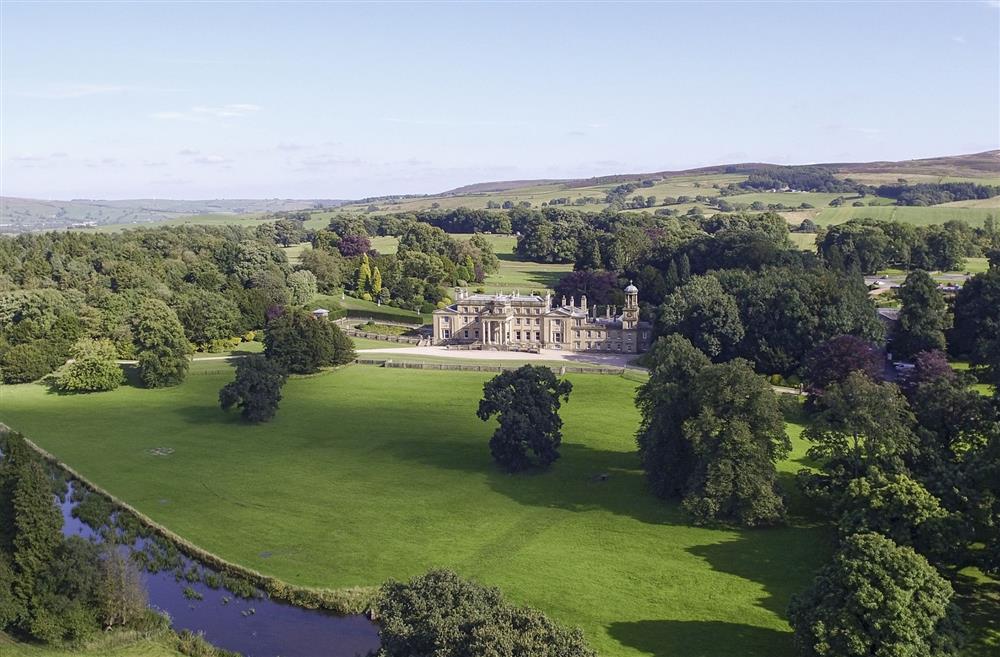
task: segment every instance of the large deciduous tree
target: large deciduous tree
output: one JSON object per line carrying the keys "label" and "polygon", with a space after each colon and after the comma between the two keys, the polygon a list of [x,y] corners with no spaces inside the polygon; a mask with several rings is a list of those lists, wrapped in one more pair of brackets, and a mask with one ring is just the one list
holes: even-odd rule
{"label": "large deciduous tree", "polygon": [[117,356],[115,346],[110,340],[104,339],[98,340],[85,338],[78,341],[72,349],[73,362],[69,363],[58,375],[58,385],[60,389],[72,392],[85,392],[104,391],[116,389],[123,380],[123,372],[116,360]]}
{"label": "large deciduous tree", "polygon": [[985,366],[990,373],[993,383],[1000,388],[1000,266],[994,265],[987,272],[979,274],[968,280],[956,296],[954,306],[954,328],[949,337],[949,349],[953,354],[967,358],[972,364]]}
{"label": "large deciduous tree", "polygon": [[804,378],[811,393],[820,395],[829,384],[842,382],[852,372],[861,372],[873,380],[880,380],[885,366],[884,355],[879,347],[874,343],[854,335],[841,335],[826,341],[813,350],[806,360]]}
{"label": "large deciduous tree", "polygon": [[510,472],[522,471],[534,465],[545,468],[559,458],[562,422],[558,413],[562,400],[567,402],[573,385],[568,381],[558,379],[548,367],[526,365],[516,370],[503,372],[484,384],[483,393],[476,415],[485,422],[494,416],[498,416],[499,425],[490,440],[490,451],[497,463]]}
{"label": "large deciduous tree", "polygon": [[775,394],[764,378],[756,374],[748,361],[737,359],[729,362],[706,367],[697,374],[692,383],[694,414],[685,421],[682,427],[683,438],[690,446],[693,458],[691,471],[687,472],[683,503],[697,523],[731,522],[745,526],[773,525],[784,517],[784,505],[777,486],[776,462],[788,454],[791,449]]}
{"label": "large deciduous tree", "polygon": [[304,311],[292,310],[282,313],[268,324],[264,339],[265,355],[272,360],[284,371],[295,374],[306,374],[313,373],[325,366],[344,364],[354,359],[353,343],[333,324]]}
{"label": "large deciduous tree", "polygon": [[800,482],[807,491],[821,499],[832,502],[839,498],[852,478],[866,476],[874,467],[886,473],[905,471],[905,459],[915,451],[914,418],[905,399],[894,384],[876,383],[860,372],[852,372],[840,383],[829,385],[818,402],[820,409],[813,422],[801,435],[812,443],[807,456],[820,464],[820,472],[799,471]]}
{"label": "large deciduous tree", "polygon": [[922,557],[910,548],[898,546],[889,539],[874,533],[854,534],[846,539],[830,564],[823,567],[808,590],[793,597],[788,612],[800,656],[805,657],[948,657],[957,654],[960,647],[960,623],[951,585]]}
{"label": "large deciduous tree", "polygon": [[281,389],[287,378],[286,374],[276,362],[261,355],[251,355],[242,358],[237,362],[235,379],[221,389],[219,395],[220,405],[224,411],[235,406],[240,409],[242,417],[253,424],[267,421],[275,416],[281,397]]}
{"label": "large deciduous tree", "polygon": [[176,385],[182,382],[186,376],[189,365],[188,356],[190,349],[182,326],[173,310],[160,300],[146,297],[141,302],[132,321],[132,330],[135,340],[140,378],[146,386],[151,388]]}
{"label": "large deciduous tree", "polygon": [[748,526],[771,524],[783,518],[784,506],[776,486],[776,461],[786,455],[790,447],[775,395],[764,379],[754,373],[749,363],[742,359],[715,365],[686,339],[675,335],[658,339],[646,359],[651,371],[650,380],[641,386],[635,400],[643,417],[637,439],[643,466],[652,489],[659,497],[679,497],[698,523],[731,522]]}
{"label": "large deciduous tree", "polygon": [[935,282],[926,271],[918,270],[909,274],[899,290],[899,295],[902,305],[899,317],[899,326],[892,340],[892,350],[894,354],[909,359],[919,352],[931,350],[942,350],[945,346],[945,331],[951,327],[952,321],[944,299]]}
{"label": "large deciduous tree", "polygon": [[480,656],[513,657],[596,657],[597,653],[587,646],[580,630],[561,627],[535,609],[514,606],[505,600],[498,589],[484,587],[461,578],[450,571],[437,570],[403,583],[391,581],[380,587],[373,604],[373,609],[380,622],[380,657],[463,657]]}
{"label": "large deciduous tree", "polygon": [[724,290],[719,280],[713,276],[700,276],[692,279],[668,296],[660,308],[656,326],[659,335],[679,334],[685,337],[714,360],[724,360],[735,355],[737,346],[744,337],[744,329],[736,300]]}
{"label": "large deciduous tree", "polygon": [[686,476],[692,468],[693,456],[690,444],[685,440],[682,429],[684,422],[694,411],[694,401],[692,397],[692,384],[696,375],[711,363],[708,357],[688,340],[678,335],[669,335],[658,339],[644,359],[650,370],[650,377],[638,390],[635,401],[642,418],[637,437],[640,458],[650,486],[655,495],[664,498],[681,496],[685,488]]}

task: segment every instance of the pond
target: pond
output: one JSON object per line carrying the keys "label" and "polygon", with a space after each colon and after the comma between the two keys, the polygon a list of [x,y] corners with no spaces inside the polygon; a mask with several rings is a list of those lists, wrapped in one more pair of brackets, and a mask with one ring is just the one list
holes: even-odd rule
{"label": "pond", "polygon": [[[212,588],[201,579],[194,581],[178,576],[178,568],[172,567],[156,572],[141,571],[151,607],[168,615],[175,631],[187,630],[203,634],[205,639],[217,647],[238,652],[248,657],[361,657],[374,653],[379,647],[378,628],[364,615],[335,616],[322,611],[306,609],[269,599],[260,592],[253,598],[240,597],[223,586]],[[68,494],[58,501],[63,515],[63,535],[74,535],[98,542],[103,541],[98,532],[72,514],[75,503],[72,482]],[[180,555],[182,572],[213,573],[210,569],[189,558]],[[146,550],[148,539],[138,538],[135,542],[122,548],[132,553]]]}

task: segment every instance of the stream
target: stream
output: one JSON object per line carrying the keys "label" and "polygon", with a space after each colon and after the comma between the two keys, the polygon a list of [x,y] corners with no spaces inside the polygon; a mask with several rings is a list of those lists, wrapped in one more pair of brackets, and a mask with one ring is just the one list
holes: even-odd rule
{"label": "stream", "polygon": [[[239,597],[224,587],[212,588],[202,580],[193,582],[181,577],[179,581],[174,568],[149,573],[140,567],[150,607],[169,616],[172,628],[176,631],[188,630],[203,634],[205,639],[217,647],[238,652],[248,657],[365,657],[379,648],[378,628],[364,615],[336,616],[322,611],[306,609],[270,599],[263,593],[252,599]],[[71,482],[69,491],[58,503],[62,511],[64,536],[78,536],[101,543],[103,538],[91,527],[72,515],[74,505]],[[211,569],[181,554],[184,573],[195,568],[200,572],[213,573]],[[121,547],[131,553],[144,550],[147,539],[141,537],[129,546]]]}

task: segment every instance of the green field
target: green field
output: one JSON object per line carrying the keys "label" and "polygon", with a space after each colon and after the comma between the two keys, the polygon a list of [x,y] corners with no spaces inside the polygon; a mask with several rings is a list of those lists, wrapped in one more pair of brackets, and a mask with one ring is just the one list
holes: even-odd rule
{"label": "green field", "polygon": [[94,647],[62,648],[17,642],[0,632],[0,653],[5,657],[181,657],[182,653],[176,651],[169,643],[167,639],[148,639],[133,641],[121,641],[121,645],[104,645],[104,642],[96,641]]}
{"label": "green field", "polygon": [[821,225],[842,223],[854,218],[870,218],[895,221],[917,225],[942,224],[947,221],[955,219],[962,220],[974,226],[982,226],[989,215],[1000,216],[1000,210],[981,207],[958,207],[948,204],[944,205],[922,207],[910,206],[842,207],[823,209],[817,213],[814,220]]}
{"label": "green field", "polygon": [[[514,600],[539,607],[561,621],[581,627],[604,656],[791,656],[793,643],[783,615],[790,595],[803,588],[828,554],[828,530],[799,518],[786,528],[746,531],[692,528],[675,504],[665,504],[648,495],[638,465],[633,438],[638,419],[632,400],[636,383],[615,376],[571,375],[575,390],[565,410],[563,457],[549,473],[515,476],[501,474],[490,461],[486,440],[493,428],[473,415],[486,374],[352,367],[318,377],[289,380],[277,419],[254,428],[217,409],[217,391],[232,375],[217,368],[194,373],[181,387],[156,390],[128,389],[83,396],[52,395],[37,385],[9,386],[0,391],[0,419],[25,433],[90,478],[181,535],[226,558],[297,584],[334,587],[377,584],[389,577],[407,577],[440,565],[502,588]],[[796,439],[796,455],[781,466],[784,485],[801,465],[804,445]],[[163,445],[176,449],[169,458],[151,456],[147,450]]]}

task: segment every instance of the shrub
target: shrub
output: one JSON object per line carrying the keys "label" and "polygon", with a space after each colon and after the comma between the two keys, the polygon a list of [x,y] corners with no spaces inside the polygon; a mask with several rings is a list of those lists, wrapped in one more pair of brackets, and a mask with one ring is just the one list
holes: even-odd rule
{"label": "shrub", "polygon": [[380,637],[383,644],[378,657],[457,657],[467,655],[530,655],[534,657],[596,657],[597,653],[587,646],[580,630],[561,627],[536,610],[512,605],[505,600],[498,589],[484,587],[461,578],[450,571],[438,570],[412,579],[409,583],[388,582],[380,588],[372,608],[381,623]]}
{"label": "shrub", "polygon": [[64,391],[81,392],[105,391],[116,389],[123,381],[123,371],[116,361],[117,354],[114,344],[108,339],[97,340],[85,338],[77,341],[72,350],[74,361],[68,364],[58,376],[58,387]]}
{"label": "shrub", "polygon": [[27,343],[13,346],[0,357],[0,369],[5,383],[28,383],[39,379],[50,372],[53,368],[43,349],[35,343]]}

